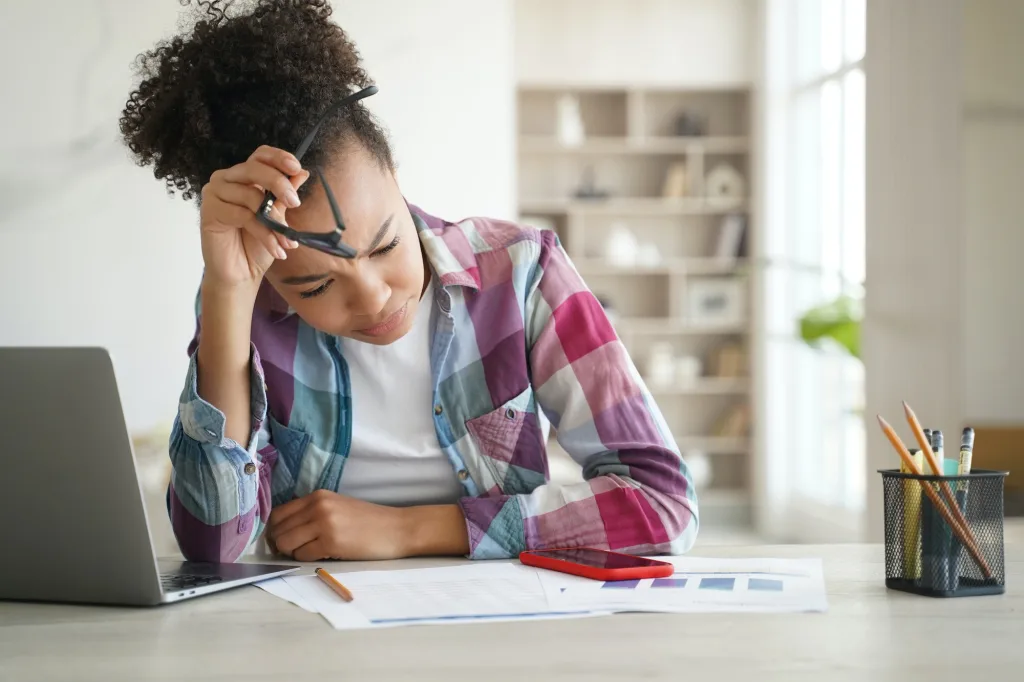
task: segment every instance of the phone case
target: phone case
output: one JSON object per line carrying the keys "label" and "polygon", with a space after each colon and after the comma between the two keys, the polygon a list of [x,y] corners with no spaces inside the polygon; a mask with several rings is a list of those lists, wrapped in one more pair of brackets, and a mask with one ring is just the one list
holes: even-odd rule
{"label": "phone case", "polygon": [[[669,577],[673,575],[675,568],[672,564],[659,561],[659,565],[609,569],[590,566],[539,555],[526,550],[518,556],[522,564],[539,568],[567,573],[590,579],[604,581],[637,580],[641,579]],[[569,549],[588,549],[614,555],[632,557],[630,555],[591,548],[565,548]]]}

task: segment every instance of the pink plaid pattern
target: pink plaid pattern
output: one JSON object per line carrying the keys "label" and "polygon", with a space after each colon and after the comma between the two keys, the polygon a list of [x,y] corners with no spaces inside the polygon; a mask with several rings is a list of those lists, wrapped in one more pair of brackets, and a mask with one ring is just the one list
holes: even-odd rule
{"label": "pink plaid pattern", "polygon": [[[589,546],[640,554],[683,553],[693,545],[698,529],[697,500],[688,470],[658,408],[595,296],[587,288],[554,233],[479,217],[452,224],[410,206],[427,259],[438,282],[432,348],[437,361],[432,370],[439,411],[431,405],[438,442],[452,462],[466,494],[458,501],[466,520],[472,558],[508,558],[528,549]],[[317,487],[337,490],[344,472],[353,409],[344,378],[348,365],[264,284],[252,319],[253,444],[258,443],[259,476],[245,473],[250,456],[242,446],[223,437],[223,414],[197,396],[194,354],[201,324],[189,348],[192,358],[171,440],[172,476],[168,503],[173,527],[187,558],[233,562],[260,535],[272,508]],[[567,485],[551,484],[540,413],[550,420],[560,444],[582,468],[584,481]]]}

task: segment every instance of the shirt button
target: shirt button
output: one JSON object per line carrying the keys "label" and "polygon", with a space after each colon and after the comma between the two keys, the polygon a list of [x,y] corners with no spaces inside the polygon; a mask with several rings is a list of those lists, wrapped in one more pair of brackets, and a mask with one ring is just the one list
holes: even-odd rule
{"label": "shirt button", "polygon": [[441,415],[443,411],[443,407],[439,404],[435,405],[434,410],[435,415]]}
{"label": "shirt button", "polygon": [[468,479],[469,475],[467,470],[463,469],[464,470],[459,470],[457,475],[460,480],[464,481]]}
{"label": "shirt button", "polygon": [[252,475],[256,473],[256,465],[250,462],[244,466],[244,473],[247,475]]}

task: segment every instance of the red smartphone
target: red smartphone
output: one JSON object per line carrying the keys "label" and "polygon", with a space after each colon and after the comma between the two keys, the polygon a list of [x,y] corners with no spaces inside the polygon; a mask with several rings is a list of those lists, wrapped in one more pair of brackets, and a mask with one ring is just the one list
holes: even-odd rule
{"label": "red smartphone", "polygon": [[674,566],[670,563],[599,549],[582,547],[574,548],[528,551],[520,553],[519,558],[522,564],[535,567],[567,573],[595,580],[609,581],[632,580],[668,577],[674,574]]}

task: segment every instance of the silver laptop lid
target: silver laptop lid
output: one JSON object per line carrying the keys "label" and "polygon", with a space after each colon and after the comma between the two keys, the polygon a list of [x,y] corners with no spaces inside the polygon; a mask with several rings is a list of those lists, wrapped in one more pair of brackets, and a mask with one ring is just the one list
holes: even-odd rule
{"label": "silver laptop lid", "polygon": [[160,601],[160,584],[142,496],[111,359],[103,348],[0,348],[0,519],[0,546],[5,560],[0,561],[0,599],[19,599],[113,603],[150,604]]}

